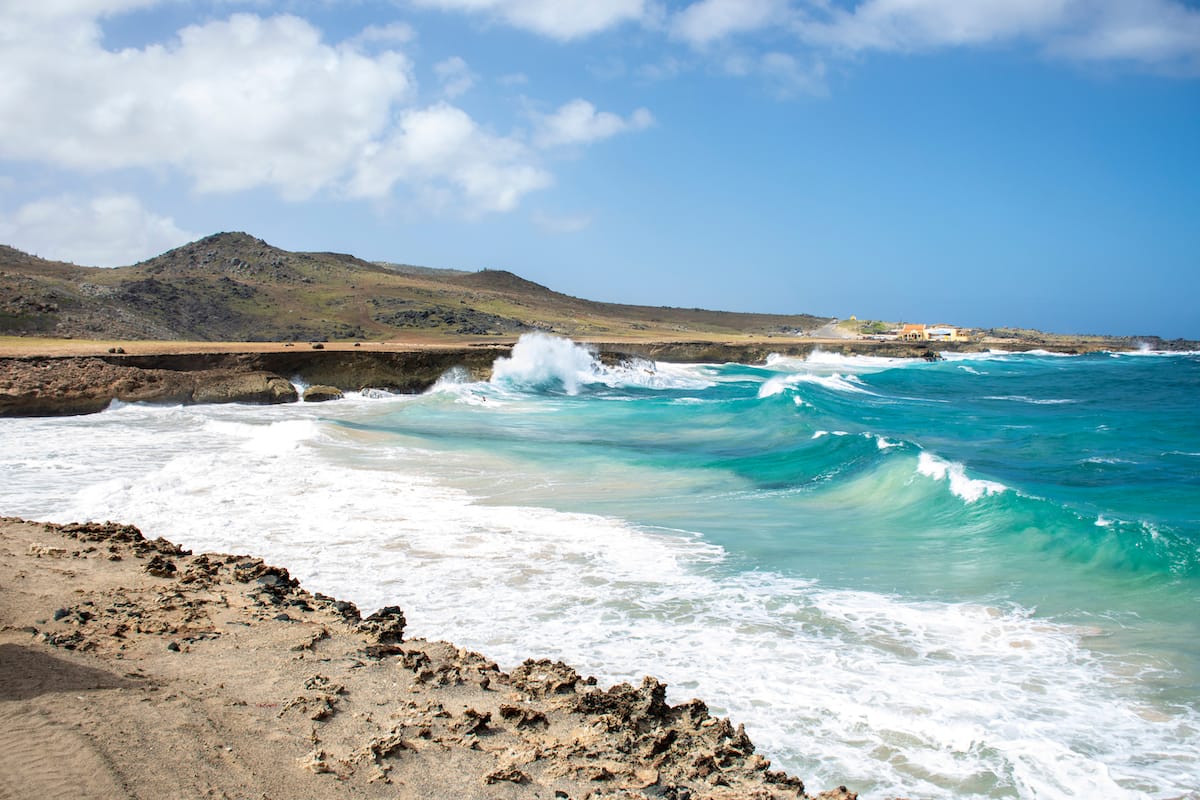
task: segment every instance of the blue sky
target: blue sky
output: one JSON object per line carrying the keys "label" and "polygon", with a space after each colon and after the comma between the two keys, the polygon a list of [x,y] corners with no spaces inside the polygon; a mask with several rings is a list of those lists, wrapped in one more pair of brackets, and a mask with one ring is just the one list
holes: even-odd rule
{"label": "blue sky", "polygon": [[466,269],[505,268],[572,295],[621,302],[1088,332],[1200,338],[1200,6],[1181,0],[394,0],[39,0],[0,0],[0,241],[44,256],[103,266],[128,264],[212,232],[242,229],[285,249],[346,251],[371,259]]}

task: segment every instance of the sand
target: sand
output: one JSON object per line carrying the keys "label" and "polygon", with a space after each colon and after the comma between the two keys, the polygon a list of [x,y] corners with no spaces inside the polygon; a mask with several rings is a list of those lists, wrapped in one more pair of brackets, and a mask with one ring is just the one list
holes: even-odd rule
{"label": "sand", "polygon": [[[506,674],[487,658],[443,642],[403,639],[403,611],[390,607],[363,621],[353,605],[306,592],[285,571],[245,556],[192,555],[163,540],[147,541],[136,528],[119,524],[53,525],[0,517],[0,798],[347,798],[670,798],[675,800],[805,798],[802,781],[772,769],[737,725],[710,716],[700,700],[671,707],[664,702],[665,687],[653,679],[602,689],[564,664],[531,660]],[[855,798],[841,787],[820,797]]]}

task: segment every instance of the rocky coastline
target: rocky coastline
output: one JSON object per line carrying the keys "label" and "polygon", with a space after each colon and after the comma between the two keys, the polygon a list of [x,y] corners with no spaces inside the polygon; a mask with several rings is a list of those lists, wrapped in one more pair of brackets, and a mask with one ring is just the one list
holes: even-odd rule
{"label": "rocky coastline", "polygon": [[[486,379],[496,358],[511,354],[511,341],[457,346],[366,346],[284,345],[256,351],[146,352],[126,353],[115,347],[106,353],[61,355],[0,355],[0,417],[85,414],[103,411],[112,401],[178,404],[238,402],[266,404],[295,402],[302,398],[294,383],[345,392],[373,388],[404,393],[424,392],[451,368],[463,369],[474,379]],[[840,354],[936,359],[935,351],[980,352],[999,345],[985,342],[931,343],[890,341],[777,339],[749,342],[684,341],[667,342],[601,341],[588,343],[607,364],[635,358],[686,363],[762,363],[771,353],[804,358],[816,350]],[[1104,349],[1109,343],[1070,340],[1040,345],[1057,352],[1080,353]],[[328,390],[319,399],[329,399]]]}
{"label": "rocky coastline", "polygon": [[488,374],[498,351],[491,348],[449,348],[376,351],[295,350],[254,353],[219,352],[66,356],[25,356],[0,358],[0,416],[47,416],[94,413],[106,409],[112,401],[177,404],[233,402],[267,404],[296,402],[301,396],[292,381],[344,391],[374,388],[407,393],[424,391],[447,371],[458,366],[477,376]]}
{"label": "rocky coastline", "polygon": [[[772,769],[739,726],[711,715],[700,699],[671,707],[665,700],[665,686],[654,679],[602,688],[561,662],[529,660],[507,673],[484,656],[445,643],[405,638],[403,610],[389,606],[363,619],[355,605],[304,590],[286,570],[247,556],[191,553],[163,539],[148,540],[133,526],[112,523],[60,525],[0,517],[0,757],[4,796],[166,797],[449,798],[659,798],[701,800],[809,798],[800,779]],[[853,800],[856,794],[842,787],[816,795],[827,800]]]}

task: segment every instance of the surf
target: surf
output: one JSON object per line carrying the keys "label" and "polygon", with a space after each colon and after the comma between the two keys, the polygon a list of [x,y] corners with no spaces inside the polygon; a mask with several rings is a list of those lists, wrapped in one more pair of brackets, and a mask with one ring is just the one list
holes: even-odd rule
{"label": "surf", "polygon": [[[1005,353],[938,363],[846,358],[772,359],[761,365],[606,364],[577,343],[536,335],[524,339],[487,382],[452,372],[423,396],[352,393],[337,403],[272,407],[126,405],[90,418],[0,420],[0,500],[6,512],[47,519],[121,519],[194,549],[246,552],[286,565],[312,589],[354,601],[366,611],[393,603],[405,607],[411,631],[486,652],[509,668],[527,657],[561,658],[609,683],[653,674],[671,683],[674,702],[698,695],[745,725],[762,753],[805,778],[812,792],[844,782],[865,794],[995,798],[1102,793],[1125,797],[1189,796],[1199,769],[1191,744],[1200,733],[1200,655],[1194,609],[1200,600],[1195,459],[1200,433],[1189,415],[1199,377],[1195,359],[1025,356]],[[1077,402],[1032,403],[1000,396]]]}

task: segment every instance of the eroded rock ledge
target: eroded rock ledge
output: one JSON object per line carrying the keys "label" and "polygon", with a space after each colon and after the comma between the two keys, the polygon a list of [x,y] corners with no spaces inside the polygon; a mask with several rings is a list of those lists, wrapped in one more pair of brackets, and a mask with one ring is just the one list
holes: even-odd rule
{"label": "eroded rock ledge", "polygon": [[351,392],[370,387],[402,392],[423,392],[450,368],[460,367],[477,376],[487,376],[497,353],[496,349],[449,348],[390,352],[355,352],[320,350],[253,353],[206,353],[0,358],[0,416],[47,416],[92,413],[105,409],[113,400],[181,404],[222,402],[279,403],[295,402],[299,395],[290,380],[296,379]]}
{"label": "eroded rock ledge", "polygon": [[[52,748],[68,740],[76,750],[55,774],[59,780],[89,780],[95,796],[124,796],[478,798],[662,798],[704,800],[808,798],[801,780],[776,770],[757,752],[742,727],[712,715],[699,699],[671,707],[665,700],[665,686],[652,678],[604,689],[561,662],[529,660],[507,674],[488,658],[446,643],[404,639],[404,612],[389,606],[364,619],[352,604],[304,590],[285,570],[245,556],[190,553],[163,539],[147,541],[135,527],[113,523],[53,525],[0,517],[0,710],[0,739],[15,741],[27,730],[22,748]],[[20,748],[0,754],[8,788],[25,797],[44,793],[46,776],[22,760]],[[840,787],[817,797],[852,800],[856,794]]]}

